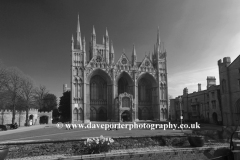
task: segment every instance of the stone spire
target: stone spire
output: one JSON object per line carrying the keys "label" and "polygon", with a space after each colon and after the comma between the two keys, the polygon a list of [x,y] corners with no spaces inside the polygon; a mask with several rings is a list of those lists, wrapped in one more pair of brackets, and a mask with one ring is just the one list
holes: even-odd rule
{"label": "stone spire", "polygon": [[78,49],[82,50],[82,46],[81,37],[80,25],[79,16],[78,14],[78,19],[77,32],[77,43]]}
{"label": "stone spire", "polygon": [[108,37],[108,31],[106,27],[106,37]]}
{"label": "stone spire", "polygon": [[134,43],[133,45],[132,58],[132,66],[136,66],[137,62],[137,57]]}
{"label": "stone spire", "polygon": [[158,25],[157,38],[157,43],[159,46],[161,41],[160,40],[160,34],[159,27]]}
{"label": "stone spire", "polygon": [[72,46],[72,50],[74,50],[74,38],[72,34],[72,41],[71,39]]}
{"label": "stone spire", "polygon": [[87,53],[86,52],[86,47],[85,36],[83,39],[83,52]]}
{"label": "stone spire", "polygon": [[83,39],[83,60],[84,60],[83,64],[86,65],[87,61],[86,51],[86,47],[85,36]]}
{"label": "stone spire", "polygon": [[96,36],[94,25],[93,26],[93,33],[92,34]]}
{"label": "stone spire", "polygon": [[113,42],[111,40],[111,44],[110,53],[114,53]]}
{"label": "stone spire", "polygon": [[113,42],[111,41],[110,54],[110,64],[113,64],[114,62],[115,54],[114,53]]}

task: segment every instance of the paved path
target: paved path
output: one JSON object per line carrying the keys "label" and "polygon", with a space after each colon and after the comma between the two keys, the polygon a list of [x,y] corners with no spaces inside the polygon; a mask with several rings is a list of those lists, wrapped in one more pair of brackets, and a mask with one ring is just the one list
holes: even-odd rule
{"label": "paved path", "polygon": [[5,135],[13,134],[21,132],[25,132],[33,130],[45,128],[49,127],[53,127],[57,126],[54,124],[50,124],[52,125],[36,125],[25,127],[27,126],[16,128],[18,129],[14,129],[5,131],[0,131],[0,136]]}

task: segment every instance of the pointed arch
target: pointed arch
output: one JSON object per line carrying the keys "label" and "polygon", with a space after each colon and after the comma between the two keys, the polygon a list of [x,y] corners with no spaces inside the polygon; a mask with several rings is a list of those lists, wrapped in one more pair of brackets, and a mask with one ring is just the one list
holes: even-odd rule
{"label": "pointed arch", "polygon": [[148,120],[149,118],[149,112],[148,108],[144,107],[141,112],[142,114],[142,120]]}
{"label": "pointed arch", "polygon": [[100,107],[98,110],[98,120],[101,121],[107,121],[107,111],[105,107]]}
{"label": "pointed arch", "polygon": [[76,107],[73,111],[73,120],[76,121],[78,120],[78,109]]}
{"label": "pointed arch", "polygon": [[162,119],[165,119],[164,110],[165,109],[161,108],[161,113]]}
{"label": "pointed arch", "polygon": [[164,110],[165,117],[163,118],[168,119],[168,111],[166,107]]}
{"label": "pointed arch", "polygon": [[78,121],[83,121],[83,119],[84,121],[83,112],[82,108],[79,108]]}
{"label": "pointed arch", "polygon": [[134,83],[131,77],[127,72],[123,71],[123,73],[122,71],[120,75],[119,73],[119,75],[116,79],[115,81],[118,87],[118,95],[125,92],[132,94],[133,94],[133,89]]}
{"label": "pointed arch", "polygon": [[74,97],[78,97],[78,79],[76,77],[74,80]]}
{"label": "pointed arch", "polygon": [[97,113],[95,108],[93,107],[91,107],[90,110],[90,120],[92,121],[96,121],[97,119]]}

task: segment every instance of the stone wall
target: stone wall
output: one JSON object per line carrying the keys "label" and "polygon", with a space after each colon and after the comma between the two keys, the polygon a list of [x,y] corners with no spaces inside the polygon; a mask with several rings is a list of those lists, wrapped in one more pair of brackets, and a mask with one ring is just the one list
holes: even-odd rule
{"label": "stone wall", "polygon": [[[52,111],[50,112],[38,112],[38,109],[29,109],[29,114],[28,112],[29,118],[29,120],[32,115],[32,125],[40,124],[39,123],[39,118],[42,116],[48,116],[48,124],[51,124],[52,122],[51,117],[52,119]],[[1,125],[8,124],[12,124],[12,111],[10,110],[0,110],[0,123]],[[20,126],[24,126],[26,122],[26,111],[16,111],[15,118],[15,122]]]}

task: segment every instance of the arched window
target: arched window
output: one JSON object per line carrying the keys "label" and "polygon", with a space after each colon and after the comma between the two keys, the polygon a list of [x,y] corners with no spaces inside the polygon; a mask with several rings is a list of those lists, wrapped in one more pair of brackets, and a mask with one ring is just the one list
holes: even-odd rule
{"label": "arched window", "polygon": [[76,77],[74,83],[75,89],[75,93],[74,97],[78,97],[78,81]]}
{"label": "arched window", "polygon": [[169,118],[168,117],[168,112],[166,107],[164,111],[165,115],[165,119]]}
{"label": "arched window", "polygon": [[126,92],[128,93],[128,89],[129,85],[127,81],[124,77],[121,77],[118,82],[118,94],[120,94]]}
{"label": "arched window", "polygon": [[163,98],[163,94],[164,94],[163,90],[164,88],[163,84],[161,84],[160,89],[160,96],[162,100]]}
{"label": "arched window", "polygon": [[164,116],[164,111],[162,107],[161,111],[162,119],[166,118]]}
{"label": "arched window", "polygon": [[79,109],[78,120],[83,121],[83,110],[81,108]]}
{"label": "arched window", "polygon": [[94,107],[91,107],[90,110],[90,120],[92,121],[96,121],[96,114],[97,116],[96,111]]}
{"label": "arched window", "polygon": [[139,81],[138,88],[138,93],[139,93],[138,95],[139,101],[145,102],[149,102],[151,97],[151,91],[150,93],[151,87],[151,86],[147,81],[145,78],[143,78]]}
{"label": "arched window", "polygon": [[76,107],[73,112],[73,120],[77,121],[78,119],[78,109]]}
{"label": "arched window", "polygon": [[97,76],[99,75],[95,76],[91,79],[90,84],[90,96],[91,100],[97,100],[102,99],[106,100],[107,98],[107,85],[106,81],[99,76]]}

